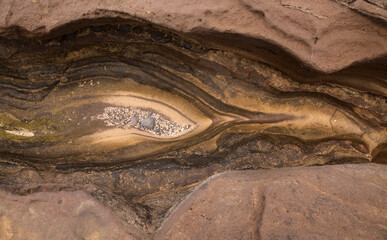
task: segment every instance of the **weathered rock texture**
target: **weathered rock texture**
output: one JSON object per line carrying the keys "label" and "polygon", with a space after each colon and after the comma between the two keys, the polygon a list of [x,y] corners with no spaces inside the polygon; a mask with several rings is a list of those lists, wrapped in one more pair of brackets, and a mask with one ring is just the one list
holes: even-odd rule
{"label": "weathered rock texture", "polygon": [[380,22],[382,22],[387,20],[386,10],[387,8],[387,1],[383,0],[335,0],[338,2],[354,10],[355,11],[373,18],[373,20],[379,21],[380,20],[384,20]]}
{"label": "weathered rock texture", "polygon": [[[210,178],[198,186],[183,200],[169,211],[169,215],[156,234],[155,239],[176,240],[189,239],[384,239],[387,235],[387,165],[361,164],[354,165],[290,168],[271,170],[255,170],[227,172]],[[35,185],[20,185],[14,194],[0,190],[0,239],[150,239],[154,239],[138,228],[134,228],[135,223],[122,221],[109,210],[97,201],[104,193],[92,186],[81,186],[82,191],[72,191],[70,186],[56,186],[47,184]],[[116,213],[129,213],[123,205]]]}
{"label": "weathered rock texture", "polygon": [[48,239],[61,239],[65,240],[74,239],[91,239],[96,240],[113,239],[147,239],[146,235],[129,225],[124,223],[91,196],[82,191],[70,192],[62,191],[53,193],[49,192],[36,193],[23,196],[14,195],[0,190],[0,240],[13,239]]}
{"label": "weathered rock texture", "polygon": [[207,180],[201,184],[179,204],[162,226],[155,239],[385,239],[387,235],[387,165],[369,165],[353,165],[331,166],[270,170],[237,171],[219,174]]}
{"label": "weathered rock texture", "polygon": [[[214,174],[229,170],[268,168],[342,163],[387,162],[386,75],[387,28],[385,6],[378,1],[292,1],[149,1],[15,1],[0,1],[0,183],[2,187],[15,193],[50,191],[64,185],[70,191],[85,191],[94,196],[127,223],[150,234],[154,234],[170,208],[200,182]],[[84,190],[84,184],[91,184],[99,191],[91,192]],[[34,188],[48,183],[53,189]]]}
{"label": "weathered rock texture", "polygon": [[[303,63],[323,71],[329,72],[336,71],[357,62],[385,56],[387,52],[385,21],[382,25],[375,24],[368,18],[351,10],[335,1],[325,0],[316,1],[302,0],[277,0],[273,1],[257,0],[241,0],[235,1],[221,0],[211,1],[201,0],[189,1],[185,0],[176,2],[168,0],[138,1],[134,0],[96,1],[79,0],[61,1],[37,0],[28,1],[6,0],[1,2],[0,26],[4,35],[9,37],[30,36],[41,36],[64,25],[77,20],[86,20],[107,17],[132,18],[143,19],[178,31],[203,35],[224,34],[232,36],[237,34],[246,38],[263,40],[278,46],[301,59]],[[356,9],[358,5],[366,5],[378,12],[376,17],[385,20],[387,13],[384,5],[371,4],[367,1],[340,1]],[[254,44],[260,44],[253,41],[249,47],[241,43],[235,42],[235,48],[243,49],[247,47],[254,49]],[[18,27],[20,31],[12,31],[12,27]]]}

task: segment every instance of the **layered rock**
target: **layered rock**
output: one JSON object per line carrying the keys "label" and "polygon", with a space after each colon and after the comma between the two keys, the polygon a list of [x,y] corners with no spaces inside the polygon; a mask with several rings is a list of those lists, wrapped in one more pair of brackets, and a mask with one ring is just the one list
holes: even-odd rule
{"label": "layered rock", "polygon": [[[325,72],[331,72],[339,70],[357,62],[385,56],[387,48],[385,22],[382,26],[373,23],[371,19],[350,10],[347,6],[368,5],[369,12],[377,11],[376,18],[385,20],[387,14],[383,4],[369,4],[369,1],[332,1],[328,0],[311,2],[306,0],[296,0],[260,1],[242,0],[236,1],[218,0],[209,2],[204,0],[172,2],[168,0],[140,2],[132,0],[126,1],[59,1],[36,0],[32,1],[2,1],[1,5],[0,26],[3,35],[11,37],[26,36],[41,36],[48,33],[76,20],[92,20],[98,18],[120,18],[127,19],[131,18],[142,19],[179,31],[201,35],[213,35],[226,34],[231,42],[237,35],[250,39],[259,39],[273,44],[280,47],[300,59],[305,64]],[[234,42],[242,46],[232,46],[238,49],[248,48],[256,53],[261,51],[259,41],[250,41],[250,46],[240,42]],[[13,27],[17,27],[20,31],[12,31]],[[346,3],[346,7],[336,2]]]}
{"label": "layered rock", "polygon": [[[367,12],[349,1],[218,1],[197,1],[173,3],[168,1],[100,1],[51,1],[35,0],[30,2],[20,1],[1,1],[0,7],[0,182],[3,188],[16,194],[44,191],[56,191],[60,185],[71,191],[86,191],[114,211],[119,218],[152,235],[160,225],[169,209],[199,183],[212,175],[223,171],[342,163],[387,162],[386,95],[386,38],[385,7],[367,3]],[[91,183],[98,191],[89,193],[83,186]],[[38,187],[46,184],[54,187],[42,190]]]}

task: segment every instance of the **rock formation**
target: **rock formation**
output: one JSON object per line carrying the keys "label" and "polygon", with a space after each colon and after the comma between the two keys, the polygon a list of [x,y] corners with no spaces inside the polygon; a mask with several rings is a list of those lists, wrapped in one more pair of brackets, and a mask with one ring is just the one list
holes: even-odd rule
{"label": "rock formation", "polygon": [[[132,227],[138,231],[134,236],[152,237],[170,213],[170,209],[202,181],[215,174],[231,170],[306,166],[345,163],[387,163],[386,99],[387,95],[387,9],[384,1],[283,0],[273,1],[253,0],[179,1],[91,1],[5,0],[0,2],[0,182],[4,201],[28,194],[39,199],[50,196],[39,192],[70,198],[72,194],[82,193],[81,200],[93,198],[113,212],[112,221],[130,226],[128,232],[117,232],[117,236],[133,234]],[[10,217],[3,217],[1,231],[6,231]],[[56,202],[47,202],[47,208],[53,208]],[[105,231],[110,231],[116,227],[107,225]],[[24,202],[33,201],[23,197]]]}
{"label": "rock formation", "polygon": [[164,223],[157,235],[156,239],[302,239],[338,239],[342,238],[357,239],[384,239],[386,235],[386,223],[387,219],[386,210],[387,202],[386,197],[387,169],[386,165],[381,166],[369,165],[350,165],[301,168],[291,168],[272,170],[254,170],[231,172],[219,174],[201,184],[178,205],[174,211]]}

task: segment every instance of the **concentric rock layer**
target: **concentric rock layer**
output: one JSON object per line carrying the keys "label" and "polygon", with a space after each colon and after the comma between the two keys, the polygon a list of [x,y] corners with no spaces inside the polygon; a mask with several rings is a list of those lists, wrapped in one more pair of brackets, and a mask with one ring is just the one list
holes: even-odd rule
{"label": "concentric rock layer", "polygon": [[70,191],[86,191],[83,186],[90,184],[96,189],[88,193],[107,206],[121,219],[152,236],[171,208],[195,186],[208,177],[223,171],[346,163],[387,162],[386,98],[387,94],[387,40],[386,9],[382,1],[304,1],[300,0],[258,1],[167,1],[15,1],[0,2],[0,182],[3,188],[16,194],[26,194],[44,191],[58,192],[62,187]]}

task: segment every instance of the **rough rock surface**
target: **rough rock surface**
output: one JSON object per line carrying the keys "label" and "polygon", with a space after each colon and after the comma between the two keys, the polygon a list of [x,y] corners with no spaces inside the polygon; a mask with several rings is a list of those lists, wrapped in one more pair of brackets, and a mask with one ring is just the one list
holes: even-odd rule
{"label": "rough rock surface", "polygon": [[382,239],[386,239],[387,235],[387,166],[381,165],[367,164],[369,165],[349,165],[267,170],[239,171],[219,174],[202,183],[178,205],[162,226],[155,239]]}
{"label": "rough rock surface", "polygon": [[[387,166],[375,164],[359,164],[264,170],[232,171],[213,176],[199,185],[175,207],[170,209],[169,214],[158,231],[155,238],[164,240],[197,239],[384,239],[387,235]],[[152,238],[140,229],[119,219],[110,209],[105,207],[91,195],[96,195],[94,187],[89,186],[82,191],[68,191],[66,186],[30,185],[20,186],[17,194],[0,190],[0,239],[148,239]]]}
{"label": "rough rock surface", "polygon": [[21,240],[30,239],[49,240],[53,239],[64,240],[77,239],[98,240],[115,239],[113,240],[136,239],[146,239],[146,235],[142,232],[125,223],[87,193],[80,191],[68,192],[64,191],[54,192],[41,192],[23,196],[16,195],[0,190],[0,240]]}
{"label": "rough rock surface", "polygon": [[[26,1],[18,0],[5,0],[0,3],[0,34],[9,37],[19,37],[12,34],[19,33],[27,36],[42,35],[48,33],[52,30],[74,21],[110,17],[117,17],[127,19],[134,18],[146,20],[178,31],[206,35],[219,34],[238,35],[257,40],[263,40],[278,46],[300,59],[305,64],[321,71],[328,72],[337,71],[354,63],[381,57],[387,55],[387,31],[385,22],[381,25],[376,24],[370,19],[337,2],[329,0],[310,1],[306,0],[279,0],[275,1],[255,0],[240,0],[236,1],[222,0],[211,1],[203,0],[190,1],[186,0],[177,2],[168,0],[139,1],[133,0],[98,1],[76,0],[63,1],[39,0]],[[385,9],[377,5],[372,5],[376,10],[378,19],[385,19],[387,14]],[[251,50],[258,51],[254,45],[249,46],[243,43],[243,48],[247,47]],[[14,27],[19,28],[18,32],[8,31]]]}
{"label": "rough rock surface", "polygon": [[[166,0],[136,1],[132,0],[94,1],[2,0],[0,4],[0,188],[22,196],[42,192],[81,191],[93,197],[126,223],[153,236],[171,207],[202,181],[217,173],[233,170],[370,162],[387,163],[387,127],[386,8],[382,0],[353,1],[307,0],[174,1]],[[152,130],[141,125],[147,116],[156,119]],[[84,187],[91,184],[94,190]]]}
{"label": "rough rock surface", "polygon": [[377,20],[381,19],[385,21],[387,20],[387,16],[386,12],[387,6],[387,1],[385,0],[335,0],[337,1],[359,13],[369,16]]}

